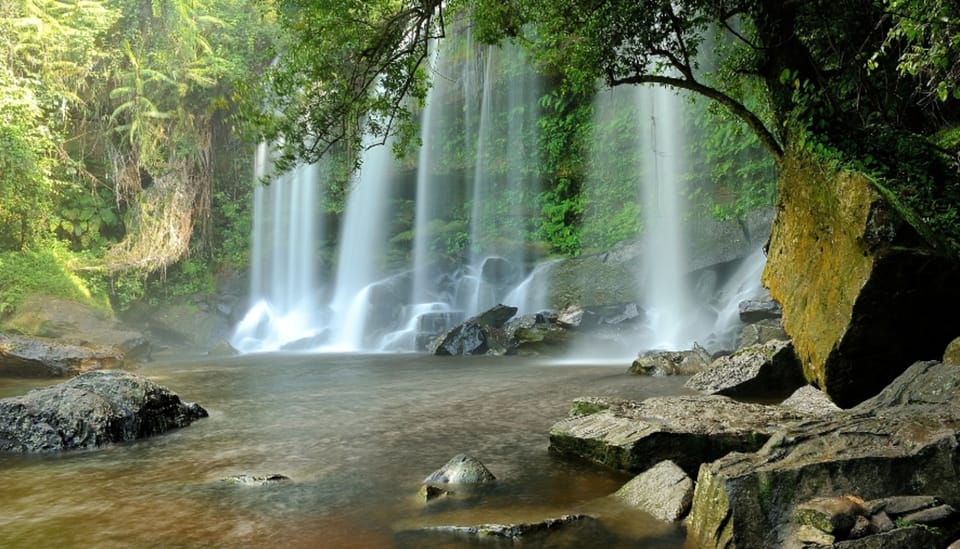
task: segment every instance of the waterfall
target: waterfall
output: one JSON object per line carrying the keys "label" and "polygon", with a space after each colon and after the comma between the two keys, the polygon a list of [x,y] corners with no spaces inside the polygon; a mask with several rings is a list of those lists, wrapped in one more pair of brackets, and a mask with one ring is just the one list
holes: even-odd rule
{"label": "waterfall", "polygon": [[683,180],[686,145],[681,129],[681,118],[684,112],[682,99],[671,90],[658,86],[635,88],[635,99],[640,117],[640,157],[642,165],[642,176],[639,180],[643,226],[643,237],[647,254],[644,268],[641,301],[646,306],[653,346],[672,350],[688,348],[697,334],[690,332],[691,307],[690,292],[685,275],[689,271],[683,221],[685,210],[686,195]]}
{"label": "waterfall", "polygon": [[324,324],[321,312],[321,290],[318,278],[315,254],[323,226],[319,178],[323,170],[321,165],[299,166],[266,185],[259,184],[270,172],[269,146],[262,144],[257,147],[254,165],[255,184],[251,268],[251,307],[232,335],[231,344],[241,352],[248,352],[276,350],[294,342],[316,337],[323,331]]}
{"label": "waterfall", "polygon": [[340,230],[334,293],[330,307],[336,321],[328,350],[356,351],[371,347],[370,342],[365,341],[367,316],[370,306],[369,301],[370,285],[381,279],[384,273],[383,259],[389,230],[387,219],[393,161],[390,144],[375,145],[367,138],[362,156],[361,169],[356,175],[348,196]]}

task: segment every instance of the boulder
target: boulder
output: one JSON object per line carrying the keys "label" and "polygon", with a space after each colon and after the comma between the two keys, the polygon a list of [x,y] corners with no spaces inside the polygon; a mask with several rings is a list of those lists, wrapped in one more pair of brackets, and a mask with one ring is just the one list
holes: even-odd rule
{"label": "boulder", "polygon": [[761,281],[783,307],[783,327],[792,339],[807,380],[822,388],[837,405],[847,409],[878,392],[917,359],[939,359],[948,342],[957,336],[955,323],[942,321],[942,311],[960,307],[960,262],[934,251],[867,177],[852,172],[829,170],[796,152],[786,154],[781,169],[779,195],[780,201],[769,243],[768,258]]}
{"label": "boulder", "polygon": [[779,320],[782,315],[782,307],[768,293],[764,298],[752,299],[743,301],[738,304],[738,311],[740,320],[745,323],[752,323],[767,320]]}
{"label": "boulder", "polygon": [[514,350],[519,354],[541,354],[558,353],[564,350],[572,342],[574,334],[569,330],[556,323],[556,316],[542,313],[535,313],[512,318],[505,324],[504,331],[506,343],[509,349]]}
{"label": "boulder", "polygon": [[67,377],[94,370],[122,367],[126,362],[120,350],[112,346],[96,345],[79,345],[48,338],[6,334],[0,333],[0,375],[8,377]]}
{"label": "boulder", "polygon": [[509,349],[503,330],[505,323],[516,314],[518,308],[502,305],[498,305],[488,310],[468,319],[463,323],[447,331],[429,345],[427,350],[430,354],[443,355],[469,355],[488,354],[499,355],[506,354]]}
{"label": "boulder", "polygon": [[662,521],[672,522],[680,519],[689,511],[693,494],[693,480],[684,471],[671,461],[667,460],[659,463],[634,478],[612,495],[614,497]]}
{"label": "boulder", "polygon": [[642,353],[633,361],[626,373],[651,376],[690,375],[697,374],[707,369],[711,362],[710,355],[701,347],[695,344],[694,349],[683,351],[663,351],[655,350]]}
{"label": "boulder", "polygon": [[752,451],[758,449],[778,429],[788,422],[801,419],[800,415],[779,407],[739,402],[723,396],[678,396],[651,398],[641,402],[612,400],[606,402],[607,408],[595,413],[560,420],[550,429],[550,451],[563,456],[592,461],[620,471],[637,474],[664,460],[671,460],[692,477],[702,463],[714,460],[732,451]]}
{"label": "boulder", "polygon": [[113,442],[128,441],[156,435],[171,429],[188,425],[197,419],[207,416],[207,412],[197,404],[183,402],[175,393],[141,376],[128,372],[112,370],[85,373],[59,385],[34,390],[23,396],[0,400],[0,451],[13,452],[48,452],[99,447]]}
{"label": "boulder", "polygon": [[960,437],[960,367],[934,362],[921,362],[913,365],[880,394],[850,410],[791,424],[779,431],[756,453],[732,453],[702,467],[698,477],[693,507],[687,522],[690,542],[699,547],[781,547],[792,535],[794,511],[799,504],[813,498],[852,494],[871,500],[897,495],[937,494],[943,502],[954,507],[960,502],[960,472],[956,460]]}
{"label": "boulder", "polygon": [[718,394],[740,398],[783,398],[791,394],[806,383],[790,341],[775,340],[769,342],[744,348],[731,355],[719,358],[706,369],[690,378],[686,383],[686,387],[707,394]]}
{"label": "boulder", "polygon": [[423,484],[476,484],[488,482],[495,480],[495,476],[478,460],[465,454],[458,454],[449,460],[444,466],[424,478]]}

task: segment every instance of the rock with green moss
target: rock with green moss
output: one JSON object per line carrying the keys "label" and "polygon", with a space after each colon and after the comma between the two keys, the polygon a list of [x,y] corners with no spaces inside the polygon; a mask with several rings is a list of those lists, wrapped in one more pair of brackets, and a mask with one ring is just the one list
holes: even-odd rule
{"label": "rock with green moss", "polygon": [[789,152],[782,161],[780,180],[780,202],[769,243],[768,258],[762,281],[783,308],[782,325],[792,339],[807,380],[819,386],[841,407],[848,408],[877,393],[915,360],[939,358],[948,342],[957,336],[954,323],[942,321],[941,311],[960,308],[960,261],[940,251],[918,232],[918,223],[911,223],[882,187],[862,174],[826,169],[801,154]]}
{"label": "rock with green moss", "polygon": [[676,375],[695,375],[709,368],[711,361],[710,355],[699,345],[695,344],[692,350],[676,351],[648,351],[640,354],[632,363],[627,372],[631,374],[653,376],[658,377]]}
{"label": "rock with green moss", "polygon": [[942,362],[960,366],[960,336],[950,342],[944,352]]}
{"label": "rock with green moss", "polygon": [[89,371],[122,367],[126,363],[123,355],[116,347],[100,345],[80,345],[49,338],[7,334],[0,333],[0,376],[9,377],[64,377],[73,376]]}

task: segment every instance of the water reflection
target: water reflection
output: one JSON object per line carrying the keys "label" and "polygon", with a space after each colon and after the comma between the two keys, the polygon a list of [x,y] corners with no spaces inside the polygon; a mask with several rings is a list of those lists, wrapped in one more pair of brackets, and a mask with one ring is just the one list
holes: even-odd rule
{"label": "water reflection", "polygon": [[[403,547],[466,546],[467,540],[441,540],[408,532],[427,525],[531,520],[584,511],[601,517],[617,546],[679,547],[680,531],[596,500],[618,489],[625,477],[552,457],[547,451],[549,426],[565,414],[573,397],[588,395],[610,395],[633,398],[680,393],[683,379],[627,377],[626,366],[549,365],[518,357],[473,357],[450,359],[420,355],[269,355],[154,363],[139,371],[209,409],[210,417],[184,429],[144,441],[60,456],[0,456],[3,481],[0,485],[0,538],[4,547],[269,547]],[[426,507],[413,498],[422,479],[461,451],[478,457],[499,479],[491,489]],[[288,475],[294,482],[275,486],[249,487],[224,484],[219,479],[242,473]],[[0,387],[2,396],[21,393],[45,381],[6,379]]]}

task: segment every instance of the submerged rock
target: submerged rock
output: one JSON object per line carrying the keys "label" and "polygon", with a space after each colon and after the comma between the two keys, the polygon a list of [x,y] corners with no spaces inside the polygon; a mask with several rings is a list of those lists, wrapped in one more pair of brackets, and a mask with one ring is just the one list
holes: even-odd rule
{"label": "submerged rock", "polygon": [[452,458],[442,467],[432,473],[423,480],[424,484],[473,484],[489,482],[497,478],[478,460],[465,454],[458,454]]}
{"label": "submerged rock", "polygon": [[752,451],[758,449],[780,427],[804,416],[779,407],[739,402],[723,396],[677,396],[652,398],[639,402],[609,402],[607,409],[591,414],[559,420],[550,430],[550,450],[560,455],[588,460],[625,472],[639,473],[664,460],[671,460],[692,476],[703,463],[714,460],[732,451]]}
{"label": "submerged rock", "polygon": [[690,378],[684,386],[707,394],[718,394],[741,398],[784,398],[805,384],[801,367],[794,354],[792,344],[788,341],[771,341],[764,344],[747,347],[731,355],[719,358],[706,369]]}
{"label": "submerged rock", "polygon": [[280,484],[290,482],[290,478],[281,474],[273,474],[262,476],[244,474],[240,474],[222,479],[223,483],[247,486],[262,486]]}
{"label": "submerged rock", "polygon": [[[538,547],[573,547],[604,546],[615,541],[615,537],[596,519],[588,515],[578,514],[568,514],[531,522],[507,523],[490,523],[464,526],[454,525],[428,526],[412,532],[401,532],[398,541],[398,547],[425,547],[423,535],[432,540],[437,546],[444,547],[447,543],[459,545],[465,542],[471,545],[481,543],[489,543],[495,546],[517,544]],[[410,538],[410,544],[405,542],[405,538]]]}
{"label": "submerged rock", "polygon": [[113,442],[128,441],[156,435],[171,429],[188,425],[197,419],[207,416],[207,412],[197,404],[183,402],[175,393],[139,375],[122,371],[96,371],[81,375],[63,384],[34,390],[23,396],[0,400],[0,451],[17,452],[48,452],[99,447]]}
{"label": "submerged rock", "polygon": [[616,492],[612,496],[662,521],[672,522],[681,518],[689,511],[692,500],[694,485],[691,479],[684,471],[671,461],[667,460],[659,463],[635,477]]}
{"label": "submerged rock", "polygon": [[937,494],[945,503],[955,507],[960,503],[960,472],[956,465],[956,453],[960,443],[960,368],[935,362],[921,362],[912,366],[880,394],[850,410],[789,425],[778,432],[756,453],[732,453],[702,467],[698,477],[693,506],[687,525],[690,542],[699,547],[781,547],[790,536],[795,508],[802,502],[818,497],[852,494],[871,500],[897,495]]}

